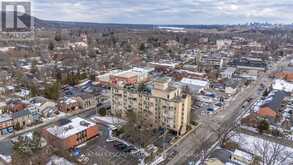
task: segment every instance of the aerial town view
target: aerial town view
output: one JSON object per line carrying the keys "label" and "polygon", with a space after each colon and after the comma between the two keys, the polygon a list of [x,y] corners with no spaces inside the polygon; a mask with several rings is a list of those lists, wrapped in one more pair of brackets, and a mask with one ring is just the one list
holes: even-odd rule
{"label": "aerial town view", "polygon": [[293,0],[287,0],[94,0],[0,0],[0,165],[293,165]]}

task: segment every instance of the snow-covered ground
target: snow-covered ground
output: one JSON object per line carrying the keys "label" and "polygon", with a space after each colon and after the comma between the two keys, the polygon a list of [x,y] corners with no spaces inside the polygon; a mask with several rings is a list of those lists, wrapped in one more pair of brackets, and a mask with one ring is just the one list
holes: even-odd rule
{"label": "snow-covered ground", "polygon": [[241,125],[240,127],[247,130],[257,133],[259,132],[257,129],[252,127]]}
{"label": "snow-covered ground", "polygon": [[11,156],[8,156],[0,154],[0,159],[2,159],[5,163],[10,164],[12,160]]}
{"label": "snow-covered ground", "polygon": [[[276,163],[275,161],[274,165],[292,165],[293,163],[293,148],[288,147],[272,142],[256,137],[244,134],[237,134],[231,139],[235,142],[239,143],[241,149],[242,149],[251,153],[255,155],[262,156],[264,153],[269,154],[265,157],[270,158],[276,156]],[[285,160],[284,161],[284,157],[288,157],[287,156],[289,157]],[[278,151],[279,153],[280,154],[276,155],[275,155]]]}

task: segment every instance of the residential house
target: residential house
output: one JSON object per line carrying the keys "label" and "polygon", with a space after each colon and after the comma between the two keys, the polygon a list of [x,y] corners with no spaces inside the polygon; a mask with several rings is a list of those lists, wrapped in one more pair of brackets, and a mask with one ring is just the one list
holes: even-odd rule
{"label": "residential house", "polygon": [[18,112],[23,110],[27,107],[27,103],[23,102],[22,100],[16,99],[14,100],[9,100],[8,103],[7,101],[8,111],[13,113]]}
{"label": "residential house", "polygon": [[204,162],[204,165],[225,165],[223,162],[216,158],[210,158]]}
{"label": "residential house", "polygon": [[29,126],[33,123],[33,119],[31,111],[28,109],[27,109],[13,113],[12,114],[13,124],[15,129],[21,129],[27,126]]}
{"label": "residential house", "polygon": [[283,99],[288,96],[288,93],[287,93],[283,91],[272,91],[266,99],[263,105],[262,105],[257,113],[258,116],[270,119],[271,121],[272,122],[276,120],[279,115],[279,110],[280,110]]}
{"label": "residential house", "polygon": [[241,119],[241,124],[247,126],[257,128],[258,126],[258,122],[257,115],[254,113],[250,113],[250,114]]}
{"label": "residential house", "polygon": [[64,98],[60,100],[59,101],[57,106],[59,111],[65,112],[65,113],[77,111],[80,109],[80,102],[77,100],[80,100],[76,97],[73,97],[69,98]]}
{"label": "residential house", "polygon": [[4,113],[7,109],[7,105],[6,102],[0,102],[0,115]]}
{"label": "residential house", "polygon": [[[49,100],[43,97],[38,97],[40,96],[36,97],[30,99],[31,109],[37,113],[41,116],[46,117],[50,117],[56,110],[57,112],[57,105],[56,103]],[[35,117],[37,117],[36,115]]]}
{"label": "residential house", "polygon": [[275,79],[277,80],[274,80],[272,87],[274,90],[278,90],[286,92],[293,92],[293,83],[291,83],[285,80],[279,79]]}
{"label": "residential house", "polygon": [[96,85],[94,85],[92,81],[86,81],[82,83],[73,87],[73,86],[65,87],[62,95],[63,95],[64,99],[67,98],[71,98],[77,101],[78,101],[80,108],[85,109],[91,109],[97,107],[98,104],[104,101],[105,97],[103,94],[104,92],[104,88],[102,88]]}
{"label": "residential house", "polygon": [[94,95],[87,93],[83,93],[79,95],[78,99],[80,103],[82,109],[89,109],[94,108],[96,107],[98,103],[97,100]]}
{"label": "residential house", "polygon": [[287,81],[293,81],[293,67],[288,67],[282,70],[283,71],[278,72],[274,75],[275,77],[283,79]]}
{"label": "residential house", "polygon": [[253,154],[243,151],[236,149],[232,155],[232,156],[231,160],[236,162],[237,163],[241,165],[249,165],[253,163]]}
{"label": "residential house", "polygon": [[5,135],[13,132],[14,131],[13,126],[13,122],[12,117],[8,114],[3,114],[1,115],[0,116],[0,136],[3,135]]}

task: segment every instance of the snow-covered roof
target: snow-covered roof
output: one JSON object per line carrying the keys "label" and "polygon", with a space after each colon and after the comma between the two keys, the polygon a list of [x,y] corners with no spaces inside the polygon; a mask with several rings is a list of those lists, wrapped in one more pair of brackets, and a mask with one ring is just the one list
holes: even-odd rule
{"label": "snow-covered roof", "polygon": [[247,160],[253,160],[253,158],[252,154],[239,150],[236,149],[234,152],[234,155],[244,158]]}
{"label": "snow-covered roof", "polygon": [[236,70],[237,69],[233,67],[229,67],[225,69],[223,73],[225,74],[234,73]]}
{"label": "snow-covered roof", "polygon": [[65,100],[63,101],[60,102],[62,103],[69,104],[73,104],[77,102],[78,101],[74,98],[72,97],[70,98],[65,98]]}
{"label": "snow-covered roof", "polygon": [[17,93],[14,94],[21,97],[25,97],[30,95],[30,91],[29,90],[21,89],[21,91]]}
{"label": "snow-covered roof", "polygon": [[148,68],[150,67],[142,68],[135,67],[131,69],[133,72],[144,73],[149,73],[155,70],[153,69],[155,68]]}
{"label": "snow-covered roof", "polygon": [[209,85],[209,82],[207,81],[194,79],[184,78],[181,80],[181,83],[192,85],[199,86],[203,86],[204,87]]}
{"label": "snow-covered roof", "polygon": [[49,128],[47,128],[47,131],[53,135],[61,139],[65,139],[76,134],[85,130],[96,125],[95,123],[88,121],[79,117],[77,117],[73,119],[72,118],[70,123],[60,126],[56,126]]}
{"label": "snow-covered roof", "polygon": [[287,92],[293,92],[293,84],[281,79],[278,79],[274,80],[273,86],[272,86],[274,90],[279,90]]}
{"label": "snow-covered roof", "polygon": [[3,114],[1,115],[0,116],[0,123],[3,122],[7,121],[12,119],[13,118],[9,115],[7,114]]}
{"label": "snow-covered roof", "polygon": [[163,63],[157,62],[159,63],[155,62],[150,62],[150,64],[154,65],[158,65],[163,66],[175,68],[178,64],[179,66],[179,63],[170,63],[172,62],[168,63]]}

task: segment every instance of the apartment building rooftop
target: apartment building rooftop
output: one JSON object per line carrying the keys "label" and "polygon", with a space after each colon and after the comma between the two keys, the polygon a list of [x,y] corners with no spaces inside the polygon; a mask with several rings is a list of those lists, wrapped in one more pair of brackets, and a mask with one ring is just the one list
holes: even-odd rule
{"label": "apartment building rooftop", "polygon": [[124,71],[116,74],[114,76],[126,78],[129,78],[137,76],[137,72],[136,72],[129,70],[128,71]]}
{"label": "apartment building rooftop", "polygon": [[88,121],[79,117],[76,117],[76,118],[69,120],[71,121],[65,124],[60,126],[56,126],[49,128],[47,128],[47,131],[53,135],[61,139],[65,139],[76,134],[85,130],[91,127],[96,125],[95,123]]}

